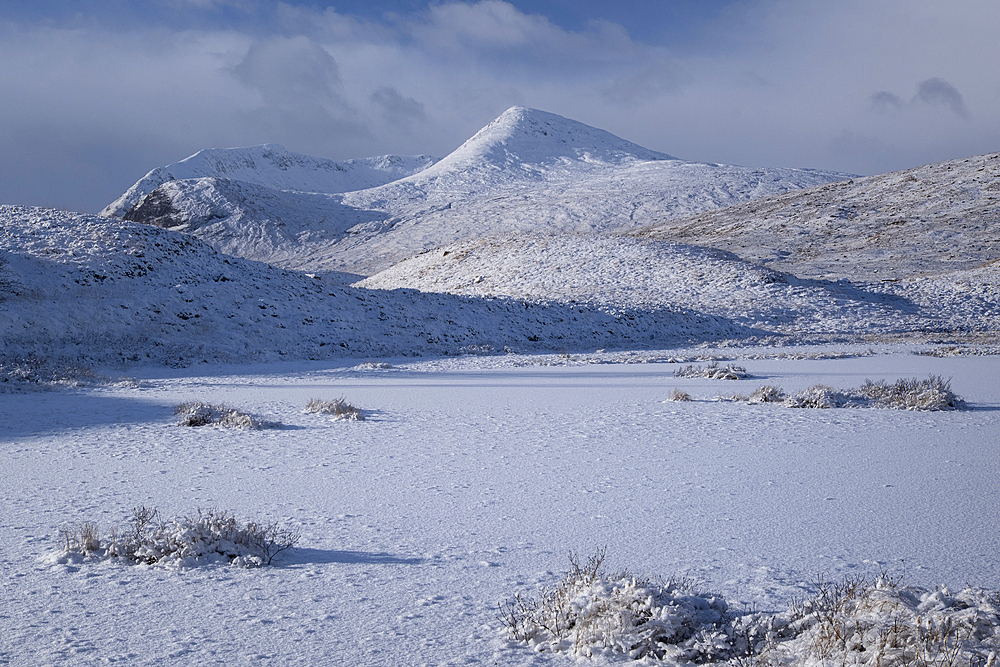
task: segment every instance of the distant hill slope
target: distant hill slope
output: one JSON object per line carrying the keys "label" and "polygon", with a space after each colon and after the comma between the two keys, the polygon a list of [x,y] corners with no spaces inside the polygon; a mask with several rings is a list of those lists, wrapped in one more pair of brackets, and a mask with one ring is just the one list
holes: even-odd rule
{"label": "distant hill slope", "polygon": [[522,352],[572,350],[656,348],[763,335],[720,318],[676,307],[648,308],[583,308],[575,305],[419,293],[414,290],[383,291],[354,288],[220,253],[188,235],[139,224],[44,209],[0,205],[0,365],[27,359],[76,364],[146,364],[188,365],[192,363],[455,354],[510,349]]}
{"label": "distant hill slope", "polygon": [[723,318],[746,328],[767,331],[796,342],[871,341],[916,341],[945,338],[994,343],[1000,338],[1000,261],[978,269],[958,271],[933,278],[916,277],[888,283],[866,283],[805,279],[750,263],[729,252],[653,239],[622,236],[517,236],[458,243],[411,258],[356,284],[360,287],[379,289],[414,288],[430,292],[482,297],[507,296],[528,300],[543,300],[606,307],[653,309],[670,306],[681,307]]}
{"label": "distant hill slope", "polygon": [[642,236],[704,245],[732,251],[744,259],[804,277],[859,280],[884,280],[970,269],[1000,259],[1000,153],[944,162],[887,174],[848,180],[755,200],[685,218],[668,219],[636,233]]}
{"label": "distant hill slope", "polygon": [[102,214],[173,228],[199,236],[225,252],[286,267],[319,272],[335,270],[369,275],[422,251],[448,243],[508,232],[595,232],[625,230],[758,197],[847,178],[845,174],[793,169],[762,169],[686,162],[649,150],[598,129],[550,113],[514,106],[444,159],[410,175],[385,183],[348,192],[311,188],[309,197],[262,177],[250,186],[232,169],[162,183],[139,199],[127,194]]}

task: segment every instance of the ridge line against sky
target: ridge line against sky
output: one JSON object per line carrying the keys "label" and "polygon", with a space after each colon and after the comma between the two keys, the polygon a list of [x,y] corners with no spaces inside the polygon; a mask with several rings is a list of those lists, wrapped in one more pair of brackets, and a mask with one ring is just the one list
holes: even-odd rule
{"label": "ridge line against sky", "polygon": [[340,2],[335,4],[244,0],[151,0],[146,2],[42,0],[32,3],[4,3],[0,19],[0,204],[44,205],[92,212],[104,207],[152,168],[174,162],[204,148],[279,143],[293,151],[338,160],[391,153],[446,155],[508,107],[517,104],[549,111],[604,129],[650,149],[693,160],[760,166],[807,167],[870,174],[1000,150],[1000,84],[994,35],[1000,34],[1000,5],[994,0],[848,0],[832,3],[809,0],[636,0],[622,3],[570,0]]}

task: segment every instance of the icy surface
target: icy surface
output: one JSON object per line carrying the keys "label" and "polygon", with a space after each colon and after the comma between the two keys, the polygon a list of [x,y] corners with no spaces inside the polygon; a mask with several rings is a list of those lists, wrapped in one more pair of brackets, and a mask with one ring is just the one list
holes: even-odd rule
{"label": "icy surface", "polygon": [[[798,410],[715,401],[720,381],[672,377],[677,364],[597,365],[553,357],[495,357],[335,366],[300,365],[139,373],[145,388],[4,395],[0,401],[1,489],[6,502],[0,526],[0,661],[16,664],[138,664],[569,665],[575,660],[506,640],[496,603],[553,585],[568,568],[568,550],[585,555],[607,545],[609,566],[652,576],[686,576],[735,603],[777,612],[815,592],[815,581],[890,569],[912,585],[999,588],[998,494],[994,493],[1000,435],[1000,357],[934,358],[897,353],[836,360],[739,359],[757,379],[737,382],[746,393],[761,380],[794,391],[819,383],[844,388],[872,379],[941,375],[973,406],[966,412],[920,413],[873,410]],[[45,558],[58,548],[60,526],[95,520],[103,528],[126,523],[131,506],[155,505],[168,517],[215,507],[301,529],[300,547],[268,568],[249,570],[219,566],[167,570],[116,564],[53,564]],[[171,407],[188,399],[233,405],[284,423],[286,428],[257,431],[176,427]],[[303,411],[308,399],[340,396],[371,412],[367,421],[345,422]],[[691,393],[692,403],[666,402],[675,386]],[[601,656],[586,664],[611,664]]]}

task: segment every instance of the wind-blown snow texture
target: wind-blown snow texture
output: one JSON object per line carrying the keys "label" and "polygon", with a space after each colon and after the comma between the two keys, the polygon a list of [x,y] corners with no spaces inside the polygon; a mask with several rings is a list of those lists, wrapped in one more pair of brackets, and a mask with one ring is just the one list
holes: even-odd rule
{"label": "wind-blown snow texture", "polygon": [[[847,178],[846,174],[792,169],[764,169],[686,162],[638,146],[604,131],[550,113],[514,106],[439,163],[390,183],[346,192],[309,186],[310,196],[289,189],[287,180],[272,183],[272,170],[257,172],[227,166],[244,158],[238,151],[217,171],[204,167],[195,180],[180,178],[149,191],[155,171],[102,213],[107,216],[118,216],[193,233],[225,252],[286,267],[317,272],[335,270],[368,275],[415,254],[450,242],[510,231],[597,231],[630,229],[664,219],[724,206],[756,197]],[[256,188],[237,181],[249,180]],[[136,195],[150,191],[143,200]]]}

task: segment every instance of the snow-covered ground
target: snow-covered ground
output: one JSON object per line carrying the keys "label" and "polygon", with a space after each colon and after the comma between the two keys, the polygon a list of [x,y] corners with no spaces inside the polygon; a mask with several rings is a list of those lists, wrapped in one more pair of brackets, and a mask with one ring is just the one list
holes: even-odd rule
{"label": "snow-covered ground", "polygon": [[[757,611],[781,611],[813,592],[816,580],[889,570],[913,585],[998,588],[1000,573],[996,471],[1000,465],[1000,356],[941,358],[913,355],[909,349],[824,349],[812,359],[772,358],[782,351],[752,350],[738,360],[754,377],[740,382],[673,377],[679,363],[594,363],[690,358],[699,351],[538,357],[514,355],[425,360],[382,359],[376,364],[318,362],[250,367],[201,366],[197,371],[137,370],[139,386],[5,394],[0,399],[3,512],[0,516],[0,663],[182,665],[222,664],[505,665],[576,664],[563,654],[538,653],[505,637],[496,603],[552,585],[569,568],[568,551],[586,556],[606,545],[609,566],[654,576],[682,576]],[[59,527],[94,520],[104,529],[127,523],[130,507],[155,506],[167,517],[213,508],[232,510],[240,519],[273,520],[302,531],[299,548],[265,569],[242,569],[218,565],[178,570],[104,562],[54,564],[44,558],[59,548]],[[841,388],[857,387],[865,380],[928,376],[947,376],[972,410],[934,413],[865,409],[803,410],[714,400],[768,383],[795,391],[819,382]],[[284,423],[282,428],[255,431],[177,427],[172,407],[189,399],[229,404]],[[341,422],[303,411],[308,399],[341,397],[368,412],[366,421]],[[667,401],[675,387],[692,394],[692,402]],[[863,356],[832,359],[846,350]]]}

